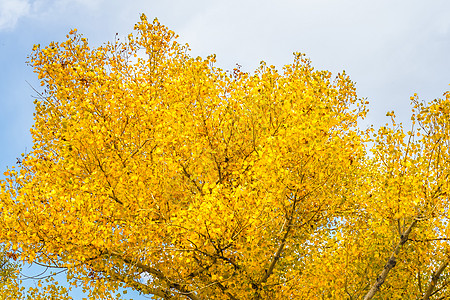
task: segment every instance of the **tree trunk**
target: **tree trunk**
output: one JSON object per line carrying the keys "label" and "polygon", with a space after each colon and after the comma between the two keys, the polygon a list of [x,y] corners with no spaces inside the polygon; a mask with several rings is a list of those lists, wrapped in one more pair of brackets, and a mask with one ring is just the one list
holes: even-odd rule
{"label": "tree trunk", "polygon": [[438,281],[440,276],[444,270],[447,266],[449,262],[449,258],[447,257],[442,263],[439,267],[437,271],[435,271],[433,275],[426,291],[422,299],[423,300],[429,300],[429,298],[431,295]]}
{"label": "tree trunk", "polygon": [[414,220],[404,233],[400,236],[400,240],[396,246],[393,252],[387,262],[383,270],[377,278],[367,294],[365,295],[364,300],[371,300],[384,282],[387,276],[391,269],[395,267],[396,263],[396,259],[399,252],[403,245],[405,244],[412,229],[416,224],[418,220]]}

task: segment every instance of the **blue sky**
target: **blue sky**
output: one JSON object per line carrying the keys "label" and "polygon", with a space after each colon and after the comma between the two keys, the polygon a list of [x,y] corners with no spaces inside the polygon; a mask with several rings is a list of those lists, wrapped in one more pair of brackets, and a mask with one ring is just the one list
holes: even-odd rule
{"label": "blue sky", "polygon": [[113,39],[116,33],[124,37],[131,32],[141,13],[145,13],[149,19],[156,18],[180,35],[180,41],[189,43],[193,56],[205,56],[216,53],[219,67],[231,70],[238,62],[245,71],[253,72],[261,60],[278,67],[293,62],[293,52],[304,52],[316,68],[329,70],[335,73],[345,70],[356,83],[359,97],[368,98],[370,111],[364,126],[371,124],[378,126],[387,122],[386,111],[395,110],[400,121],[409,122],[409,97],[416,92],[422,100],[429,100],[439,97],[450,87],[450,0],[419,1],[415,0],[370,0],[285,0],[269,1],[231,0],[225,1],[127,0],[0,0],[0,170],[13,165],[21,153],[33,147],[29,130],[33,123],[33,87],[39,89],[39,84],[30,67],[25,64],[33,44],[46,45],[52,41],[64,41],[66,33],[76,27],[94,46]]}

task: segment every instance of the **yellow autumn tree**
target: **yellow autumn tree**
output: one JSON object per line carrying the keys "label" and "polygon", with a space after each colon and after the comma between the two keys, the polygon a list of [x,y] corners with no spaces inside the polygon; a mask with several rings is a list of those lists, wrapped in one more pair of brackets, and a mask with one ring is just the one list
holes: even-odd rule
{"label": "yellow autumn tree", "polygon": [[4,250],[4,247],[0,247],[0,299],[5,299],[4,295],[11,294],[16,294],[19,289],[19,286],[17,278],[17,271],[19,270],[19,266],[15,262],[16,256],[12,255]]}
{"label": "yellow autumn tree", "polygon": [[397,123],[393,111],[386,114],[392,118],[392,124],[381,127],[373,136],[371,154],[359,165],[363,169],[351,195],[356,206],[341,217],[336,228],[337,232],[329,240],[334,242],[331,248],[316,253],[309,271],[313,280],[309,280],[305,276],[302,285],[309,288],[308,298],[318,298],[321,294],[326,299],[443,299],[450,296],[449,284],[450,273],[447,267],[449,263],[449,198],[450,132],[448,122],[450,115],[450,93],[446,92],[443,99],[437,99],[427,103],[419,101],[417,95],[411,98],[413,107],[412,126],[409,131],[405,131],[402,125]]}
{"label": "yellow autumn tree", "polygon": [[71,32],[66,43],[53,43],[43,49],[36,45],[30,58],[44,89],[36,101],[35,123],[32,129],[34,149],[24,156],[20,168],[6,171],[7,179],[2,184],[2,237],[22,260],[67,269],[68,281],[86,288],[93,299],[107,298],[119,287],[127,287],[163,299],[296,299],[304,292],[297,282],[302,279],[310,257],[325,246],[333,223],[351,204],[345,199],[352,191],[353,180],[358,174],[358,163],[364,156],[357,120],[365,115],[364,103],[356,97],[354,85],[344,73],[333,79],[328,71],[315,71],[302,55],[296,54],[293,62],[280,73],[273,67],[264,64],[253,74],[223,71],[214,65],[214,55],[205,59],[189,57],[187,46],[177,43],[175,34],[157,21],[149,23],[144,15],[135,27],[136,33],[123,42],[117,41],[92,49],[81,35]]}
{"label": "yellow autumn tree", "polygon": [[394,112],[388,113],[392,118],[392,126],[382,127],[376,136],[376,144],[373,150],[378,175],[371,191],[371,201],[368,201],[370,218],[381,223],[377,230],[385,237],[391,251],[382,251],[385,258],[385,266],[379,269],[379,277],[374,276],[371,288],[364,299],[371,299],[377,292],[385,298],[396,299],[443,299],[450,296],[449,283],[449,272],[446,268],[449,261],[449,252],[450,228],[448,222],[449,213],[450,135],[449,119],[450,115],[450,93],[446,92],[443,99],[437,99],[427,103],[419,101],[417,95],[411,98],[413,107],[412,128],[405,133],[401,125],[396,124]]}
{"label": "yellow autumn tree", "polygon": [[359,166],[363,169],[351,195],[356,206],[341,217],[336,228],[337,232],[329,240],[334,242],[331,248],[316,253],[309,271],[314,281],[305,279],[301,285],[309,287],[308,297],[330,299],[445,299],[450,296],[449,247],[450,235],[449,218],[450,130],[449,126],[450,112],[450,93],[446,92],[443,99],[437,99],[428,103],[419,101],[417,95],[411,98],[413,108],[410,131],[405,131],[402,125],[397,123],[393,111],[386,114],[392,118],[391,125],[382,126],[373,136],[371,152]]}
{"label": "yellow autumn tree", "polygon": [[[448,132],[449,97],[426,104],[414,97],[416,127],[406,134],[398,124],[382,127],[370,143],[368,132],[360,132],[357,122],[366,115],[366,102],[357,97],[354,85],[344,73],[332,78],[331,72],[315,70],[303,55],[295,54],[293,63],[279,71],[263,63],[252,75],[237,68],[229,72],[216,67],[214,55],[204,59],[190,57],[188,46],[179,44],[174,33],[157,21],[149,22],[143,14],[141,20],[125,41],[118,40],[93,49],[74,29],[63,43],[52,43],[46,47],[36,46],[29,60],[44,87],[36,101],[35,123],[32,129],[33,150],[23,156],[20,166],[7,170],[0,192],[1,207],[0,242],[7,244],[7,251],[23,261],[66,270],[68,283],[83,287],[92,299],[120,298],[118,288],[127,288],[160,299],[353,299],[378,297],[392,299],[437,299],[448,294],[447,288]],[[67,295],[67,291],[51,281],[38,297]],[[372,153],[366,152],[367,145],[373,145]]]}
{"label": "yellow autumn tree", "polygon": [[[65,287],[60,285],[53,277],[56,273],[54,272],[47,274],[43,277],[39,276],[30,277],[26,276],[25,277],[21,274],[22,266],[16,262],[18,255],[11,252],[4,251],[4,246],[1,250],[2,256],[0,259],[0,300],[40,300],[49,299],[50,296],[51,299],[68,300],[73,298],[68,295],[68,289]],[[32,286],[27,289],[24,285],[22,279],[34,279],[34,286]]]}

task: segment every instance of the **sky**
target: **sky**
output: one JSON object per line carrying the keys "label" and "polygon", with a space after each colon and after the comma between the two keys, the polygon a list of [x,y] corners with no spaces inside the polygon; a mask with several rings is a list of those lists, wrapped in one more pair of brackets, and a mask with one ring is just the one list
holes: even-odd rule
{"label": "sky", "polygon": [[246,72],[253,72],[262,60],[280,69],[285,65],[293,62],[293,52],[303,52],[310,58],[314,68],[331,71],[334,75],[344,70],[356,84],[358,96],[369,101],[369,113],[362,126],[373,124],[377,127],[387,122],[386,112],[394,110],[400,122],[408,123],[410,116],[410,97],[416,92],[423,101],[441,97],[444,92],[450,90],[450,0],[370,0],[275,0],[271,1],[231,0],[224,1],[206,0],[127,0],[0,0],[0,171],[16,164],[16,158],[32,148],[32,140],[29,131],[33,124],[33,88],[39,90],[40,86],[36,76],[26,62],[34,44],[48,45],[52,41],[64,41],[68,32],[75,28],[86,37],[91,45],[98,46],[108,41],[113,41],[116,33],[124,38],[131,32],[141,13],[145,13],[150,21],[157,16],[160,22],[179,34],[181,43],[189,43],[192,56],[217,55],[217,66],[229,71],[239,64]]}

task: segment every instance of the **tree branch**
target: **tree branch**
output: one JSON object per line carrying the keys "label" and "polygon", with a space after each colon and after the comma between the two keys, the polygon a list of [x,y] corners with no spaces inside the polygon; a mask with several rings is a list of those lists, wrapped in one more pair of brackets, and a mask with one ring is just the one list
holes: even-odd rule
{"label": "tree branch", "polygon": [[449,258],[447,257],[441,264],[437,270],[434,273],[431,278],[431,280],[425,293],[422,299],[423,300],[429,300],[430,295],[431,296],[439,278],[442,273],[448,265],[449,263]]}
{"label": "tree branch", "polygon": [[139,261],[135,261],[130,258],[115,252],[108,251],[107,254],[111,256],[119,259],[128,264],[133,265],[145,272],[146,272],[167,283],[169,287],[177,290],[181,294],[187,297],[192,300],[198,300],[202,299],[195,294],[187,289],[184,285],[174,282],[170,280],[159,270],[141,263]]}
{"label": "tree branch", "polygon": [[291,217],[288,222],[287,227],[286,225],[287,228],[279,246],[273,259],[269,267],[266,271],[263,277],[259,280],[258,284],[260,284],[266,282],[268,278],[272,275],[274,268],[276,264],[281,257],[282,252],[285,246],[287,238],[290,232],[292,225],[292,220],[293,218]]}
{"label": "tree branch", "polygon": [[377,278],[375,282],[372,286],[367,294],[365,295],[364,300],[368,300],[372,299],[375,294],[379,289],[384,282],[387,276],[391,269],[395,267],[396,263],[396,259],[399,252],[402,247],[406,242],[411,231],[413,227],[417,224],[418,220],[416,218],[406,230],[400,237],[400,240],[396,246],[393,252],[385,265],[383,270]]}
{"label": "tree branch", "polygon": [[123,276],[109,270],[108,275],[114,280],[120,281],[140,292],[144,294],[149,294],[157,296],[162,298],[163,299],[168,300],[172,299],[172,298],[168,292],[160,288],[154,288],[147,286],[147,285],[131,279],[131,278]]}

